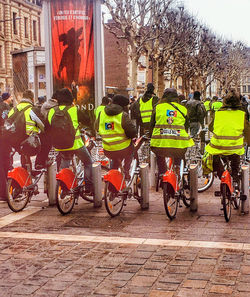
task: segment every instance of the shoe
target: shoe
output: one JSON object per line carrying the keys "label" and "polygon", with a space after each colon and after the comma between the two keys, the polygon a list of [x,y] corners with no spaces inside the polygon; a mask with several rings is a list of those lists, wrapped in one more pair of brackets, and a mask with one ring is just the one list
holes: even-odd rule
{"label": "shoe", "polygon": [[45,167],[43,165],[39,164],[35,164],[35,169],[37,170],[41,170]]}

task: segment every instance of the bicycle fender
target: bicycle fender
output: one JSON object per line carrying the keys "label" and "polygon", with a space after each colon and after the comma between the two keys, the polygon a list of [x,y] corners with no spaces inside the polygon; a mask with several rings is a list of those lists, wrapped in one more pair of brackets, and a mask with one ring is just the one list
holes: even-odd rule
{"label": "bicycle fender", "polygon": [[[125,181],[123,179],[123,176],[121,172],[115,169],[112,169],[111,171],[110,169],[106,175],[104,175],[104,181],[108,181],[109,182],[115,187],[117,191],[123,190],[125,187]],[[123,184],[122,182],[123,181]]]}
{"label": "bicycle fender", "polygon": [[231,193],[233,192],[232,182],[232,178],[228,170],[227,170],[223,172],[221,179],[221,183],[223,184],[223,183],[227,185]]}
{"label": "bicycle fender", "polygon": [[69,168],[65,168],[60,171],[60,172],[56,174],[56,180],[60,180],[61,181],[65,184],[68,189],[69,190],[76,187],[77,185],[77,181],[75,177],[75,174]]}
{"label": "bicycle fender", "polygon": [[178,185],[176,176],[174,172],[172,171],[174,170],[168,170],[163,176],[163,182],[167,182],[172,186],[175,191],[178,191],[179,190],[179,186]]}
{"label": "bicycle fender", "polygon": [[16,167],[18,168],[15,168],[9,172],[8,173],[8,178],[10,178],[16,181],[20,186],[22,188],[26,186],[28,186],[32,184],[32,181],[30,176],[27,170],[21,167]]}

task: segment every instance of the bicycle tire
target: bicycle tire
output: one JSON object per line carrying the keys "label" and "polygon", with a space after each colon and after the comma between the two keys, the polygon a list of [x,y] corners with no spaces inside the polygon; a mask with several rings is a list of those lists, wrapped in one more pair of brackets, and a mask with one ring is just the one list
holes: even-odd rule
{"label": "bicycle tire", "polygon": [[122,210],[124,205],[124,199],[122,196],[118,196],[118,192],[108,190],[110,185],[112,186],[113,185],[108,182],[105,182],[104,194],[105,206],[106,209],[109,215],[112,217],[118,216]]}
{"label": "bicycle tire", "polygon": [[165,210],[167,215],[170,220],[172,220],[176,217],[178,206],[178,199],[175,197],[173,188],[172,187],[169,183],[164,182],[163,185],[163,197]]}
{"label": "bicycle tire", "polygon": [[209,189],[212,185],[214,180],[214,176],[213,172],[210,173],[204,176],[203,177],[202,161],[200,160],[197,162],[198,166],[198,193],[204,192],[205,191]]}
{"label": "bicycle tire", "polygon": [[72,210],[74,206],[76,197],[75,196],[74,194],[70,193],[68,192],[70,192],[62,181],[58,180],[57,179],[56,192],[56,204],[59,211],[62,215],[64,215],[69,214]]}
{"label": "bicycle tire", "polygon": [[231,215],[231,200],[228,194],[227,184],[222,184],[221,187],[222,202],[224,215],[226,222],[229,222]]}
{"label": "bicycle tire", "polygon": [[24,209],[30,200],[31,194],[27,193],[24,193],[22,188],[20,186],[15,180],[10,178],[9,180],[8,178],[8,189],[7,202],[10,209],[14,212],[18,212]]}

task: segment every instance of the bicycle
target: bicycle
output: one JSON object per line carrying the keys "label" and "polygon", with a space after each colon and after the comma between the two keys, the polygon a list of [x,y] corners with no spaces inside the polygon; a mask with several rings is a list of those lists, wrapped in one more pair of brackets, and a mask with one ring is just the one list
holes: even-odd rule
{"label": "bicycle", "polygon": [[[126,204],[126,200],[132,198],[136,199],[139,203],[141,205],[141,209],[148,209],[148,194],[149,196],[148,182],[142,177],[140,173],[141,169],[139,165],[138,155],[138,151],[142,144],[147,139],[144,135],[136,141],[134,148],[134,157],[131,166],[130,176],[131,176],[130,180],[126,182],[125,177],[121,171],[114,169],[109,170],[107,174],[104,177],[105,186],[104,193],[105,206],[108,213],[111,217],[118,216]],[[145,167],[145,164],[140,165]]]}
{"label": "bicycle", "polygon": [[192,185],[190,181],[189,175],[189,171],[184,171],[184,160],[181,160],[180,165],[180,173],[178,178],[178,176],[175,171],[176,171],[171,158],[168,158],[168,170],[161,176],[163,191],[164,208],[169,219],[173,220],[176,216],[179,204],[181,199],[186,207],[190,207],[191,203],[190,188],[191,190]]}
{"label": "bicycle", "polygon": [[81,161],[77,159],[76,156],[69,153],[67,157],[68,160],[72,162],[70,168],[66,168],[62,169],[57,173],[56,178],[57,182],[56,187],[56,204],[59,211],[62,215],[69,214],[72,210],[75,204],[77,205],[79,196],[80,196],[85,200],[93,203],[95,194],[95,188],[93,193],[86,192],[85,187],[84,172],[84,168]]}
{"label": "bicycle", "polygon": [[192,147],[187,149],[186,156],[185,155],[186,162],[186,166],[189,167],[191,163],[194,164],[198,164],[198,192],[200,193],[205,191],[211,187],[213,183],[214,179],[214,175],[212,172],[208,174],[204,175],[203,173],[202,164],[202,160],[204,147],[204,143],[201,140],[201,133],[205,133],[209,130],[205,129],[202,129],[197,137],[193,138],[195,145]]}
{"label": "bicycle", "polygon": [[[32,196],[39,194],[38,188],[38,184],[42,176],[44,175],[44,184],[45,190],[47,187],[47,167],[40,170],[31,170],[30,164],[26,164],[27,169],[20,166],[15,168],[8,172],[7,183],[8,189],[7,202],[10,209],[14,212],[18,212],[24,209],[31,200]],[[53,155],[51,155],[48,162],[48,166],[55,161]],[[14,155],[15,151],[10,154]]]}
{"label": "bicycle", "polygon": [[[231,221],[230,220],[232,211],[232,204],[234,208],[235,209],[239,209],[241,201],[246,200],[246,198],[243,194],[241,190],[242,188],[241,180],[242,176],[241,175],[241,170],[239,173],[240,180],[239,184],[233,184],[231,173],[231,169],[229,159],[225,156],[220,156],[222,162],[224,167],[224,171],[221,178],[220,189],[220,191],[215,191],[215,196],[220,197],[221,197],[221,202],[225,220],[227,222]],[[243,160],[241,163],[246,164],[247,160]]]}

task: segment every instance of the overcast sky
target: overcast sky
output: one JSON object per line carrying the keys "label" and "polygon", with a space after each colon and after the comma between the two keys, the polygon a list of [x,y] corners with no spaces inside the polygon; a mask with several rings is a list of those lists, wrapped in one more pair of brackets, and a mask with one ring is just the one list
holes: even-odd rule
{"label": "overcast sky", "polygon": [[189,11],[201,21],[205,23],[211,29],[216,33],[234,41],[240,40],[244,42],[250,48],[250,0],[180,0]]}

